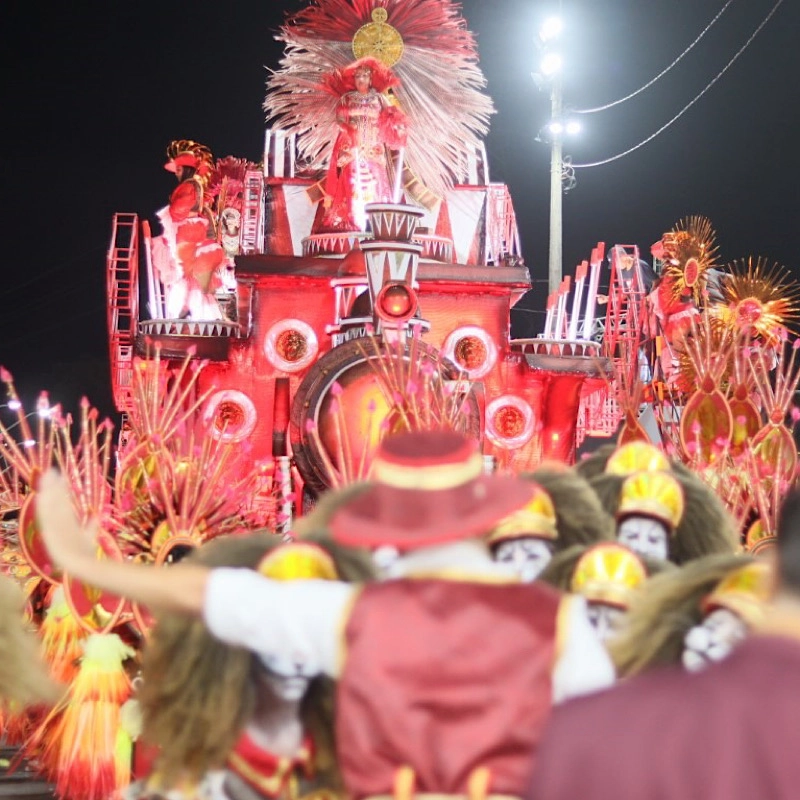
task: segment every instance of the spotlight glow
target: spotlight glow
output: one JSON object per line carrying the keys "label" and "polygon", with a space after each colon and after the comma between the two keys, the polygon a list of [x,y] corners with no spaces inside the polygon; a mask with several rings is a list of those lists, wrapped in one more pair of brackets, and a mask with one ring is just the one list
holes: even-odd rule
{"label": "spotlight glow", "polygon": [[556,53],[547,53],[543,58],[541,64],[541,72],[546,76],[551,76],[560,71],[563,62],[560,54]]}
{"label": "spotlight glow", "polygon": [[563,21],[557,17],[549,17],[544,22],[540,30],[540,37],[543,42],[547,42],[556,38],[560,35],[563,29]]}

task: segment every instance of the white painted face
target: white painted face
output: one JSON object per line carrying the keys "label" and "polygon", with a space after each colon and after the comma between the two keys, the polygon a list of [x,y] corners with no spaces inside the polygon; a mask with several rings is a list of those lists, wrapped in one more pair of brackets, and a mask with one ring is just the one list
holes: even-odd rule
{"label": "white painted face", "polygon": [[493,557],[497,562],[510,564],[523,582],[532,582],[540,575],[552,558],[553,554],[552,545],[546,540],[540,538],[528,537],[502,541],[494,550]]}
{"label": "white painted face", "polygon": [[747,626],[739,616],[726,608],[718,608],[708,614],[700,624],[690,629],[684,637],[684,650],[682,656],[683,665],[688,670],[694,672],[701,670],[710,663],[720,661],[730,654],[745,637],[747,633]]}
{"label": "white painted face", "polygon": [[617,539],[619,543],[625,545],[638,554],[656,558],[667,561],[669,538],[667,528],[660,522],[648,517],[631,516],[624,519],[617,527]]}
{"label": "white painted face", "polygon": [[604,643],[618,631],[625,613],[623,609],[600,603],[595,603],[589,602],[587,605],[587,611],[589,619],[599,639]]}
{"label": "white painted face", "polygon": [[286,657],[278,657],[271,655],[261,655],[260,659],[265,669],[262,674],[262,680],[269,686],[276,698],[288,702],[297,702],[302,699],[314,675],[308,668],[302,659],[298,658],[293,660]]}

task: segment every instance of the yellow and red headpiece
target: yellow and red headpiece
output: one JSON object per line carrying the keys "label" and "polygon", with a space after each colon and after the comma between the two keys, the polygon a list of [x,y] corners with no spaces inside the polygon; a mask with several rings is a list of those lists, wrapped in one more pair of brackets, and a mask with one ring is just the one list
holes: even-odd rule
{"label": "yellow and red headpiece", "polygon": [[770,593],[771,581],[771,569],[766,561],[757,560],[734,571],[724,578],[702,602],[702,611],[707,614],[719,608],[725,608],[736,614],[750,627],[758,625],[764,616]]}
{"label": "yellow and red headpiece", "polygon": [[630,475],[637,472],[646,471],[669,471],[670,465],[668,458],[659,448],[648,442],[637,440],[621,446],[611,455],[606,464],[605,472],[610,474],[623,475]]}
{"label": "yellow and red headpiece", "polygon": [[571,582],[571,591],[584,596],[589,602],[602,603],[627,610],[635,590],[645,582],[647,574],[642,562],[634,552],[625,546],[616,543],[604,542],[590,548],[579,560],[575,568]]}
{"label": "yellow and red headpiece", "polygon": [[520,509],[513,512],[499,522],[492,532],[488,536],[487,541],[490,546],[496,545],[503,541],[524,538],[537,538],[555,541],[558,537],[555,509],[550,495],[540,486],[532,484],[533,494],[530,500]]}
{"label": "yellow and red headpiece", "polygon": [[618,521],[631,516],[650,517],[663,523],[674,533],[682,518],[684,510],[684,497],[683,490],[679,482],[671,473],[663,471],[653,471],[651,472],[641,472],[631,475],[623,482],[616,516]]}
{"label": "yellow and red headpiece", "polygon": [[261,575],[276,580],[310,580],[314,579],[329,580],[339,580],[339,575],[332,557],[318,545],[308,542],[291,542],[280,546],[266,554],[259,564],[257,570]]}

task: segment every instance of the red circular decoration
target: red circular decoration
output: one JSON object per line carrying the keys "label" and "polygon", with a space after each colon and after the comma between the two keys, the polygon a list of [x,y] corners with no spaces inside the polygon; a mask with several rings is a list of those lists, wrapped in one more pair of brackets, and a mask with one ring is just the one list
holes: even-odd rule
{"label": "red circular decoration", "polygon": [[297,319],[284,319],[274,324],[268,331],[264,341],[264,351],[271,364],[281,371],[291,373],[301,371],[310,365],[316,358],[319,348],[316,334],[311,326],[307,323]]}
{"label": "red circular decoration", "polygon": [[252,400],[245,393],[235,390],[223,390],[215,394],[209,399],[204,415],[204,420],[211,436],[219,440],[234,442],[241,441],[250,435],[255,427],[257,419],[257,413]]}
{"label": "red circular decoration", "polygon": [[478,380],[486,376],[496,364],[497,358],[497,346],[487,331],[478,326],[465,326],[458,328],[448,335],[443,348],[445,355],[461,369],[465,371],[471,380]]}
{"label": "red circular decoration", "polygon": [[691,257],[687,260],[683,270],[685,284],[688,288],[692,288],[697,282],[700,276],[700,265],[696,258]]}
{"label": "red circular decoration", "polygon": [[525,400],[514,395],[504,395],[491,402],[486,409],[486,436],[497,446],[506,449],[513,449],[524,445],[533,437],[535,422],[533,409]]}
{"label": "red circular decoration", "polygon": [[376,304],[376,311],[381,318],[387,321],[397,322],[409,319],[413,316],[417,308],[417,299],[415,293],[406,284],[395,283],[385,285],[378,296]]}
{"label": "red circular decoration", "polygon": [[737,322],[742,325],[749,326],[755,325],[761,318],[764,312],[762,304],[755,298],[747,298],[736,304],[736,314]]}

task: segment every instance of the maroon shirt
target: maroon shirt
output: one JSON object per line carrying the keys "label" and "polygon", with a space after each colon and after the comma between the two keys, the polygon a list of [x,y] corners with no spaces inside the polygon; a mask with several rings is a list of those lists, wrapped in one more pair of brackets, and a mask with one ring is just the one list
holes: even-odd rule
{"label": "maroon shirt", "polygon": [[490,769],[490,792],[522,796],[530,781],[531,758],[551,708],[551,677],[555,655],[556,626],[560,597],[554,590],[535,584],[494,584],[425,579],[402,579],[367,585],[356,601],[345,628],[346,659],[338,687],[336,729],[340,766],[348,792],[355,798],[392,793],[396,770],[409,765],[415,772],[417,792],[466,793],[469,776],[478,767]]}
{"label": "maroon shirt", "polygon": [[537,768],[529,796],[533,800],[791,800],[800,799],[800,640],[755,636],[741,644],[726,660],[694,675],[675,668],[646,674],[598,695],[569,702],[555,710],[537,757]]}

